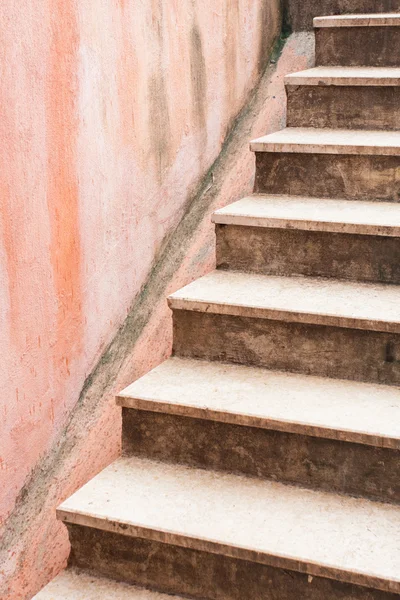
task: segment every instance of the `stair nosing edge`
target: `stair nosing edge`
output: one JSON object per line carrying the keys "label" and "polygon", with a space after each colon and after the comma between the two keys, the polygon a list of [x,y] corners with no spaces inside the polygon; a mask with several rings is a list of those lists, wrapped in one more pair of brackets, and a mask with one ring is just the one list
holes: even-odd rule
{"label": "stair nosing edge", "polygon": [[101,516],[88,515],[71,509],[63,509],[62,505],[57,510],[57,518],[63,522],[89,527],[136,538],[140,538],[162,543],[230,557],[266,565],[280,569],[286,569],[314,576],[323,577],[356,585],[370,587],[383,591],[400,593],[400,580],[390,580],[356,571],[346,571],[333,565],[323,565],[293,557],[277,554],[270,554],[240,546],[235,546],[213,540],[192,535],[186,535],[182,533],[142,526],[138,524],[124,522],[117,525],[116,522]]}
{"label": "stair nosing edge", "polygon": [[205,420],[246,427],[261,429],[325,439],[347,443],[353,443],[380,448],[384,448],[392,450],[400,450],[400,438],[385,436],[376,433],[356,432],[350,429],[348,430],[309,423],[275,418],[269,418],[241,413],[211,409],[204,406],[196,406],[157,399],[138,395],[133,396],[120,393],[116,398],[116,404],[123,408]]}
{"label": "stair nosing edge", "polygon": [[336,221],[325,221],[321,219],[299,219],[288,217],[268,217],[233,214],[226,213],[212,214],[212,222],[217,225],[231,225],[270,229],[278,229],[334,233],[386,237],[400,237],[400,226],[382,225],[376,224],[359,224]]}
{"label": "stair nosing edge", "polygon": [[371,320],[366,318],[342,316],[320,313],[304,312],[287,309],[234,304],[234,303],[211,302],[201,299],[180,298],[169,296],[168,301],[169,307],[173,310],[183,310],[194,312],[252,318],[320,326],[328,326],[341,328],[363,330],[384,333],[400,333],[400,323],[387,321]]}

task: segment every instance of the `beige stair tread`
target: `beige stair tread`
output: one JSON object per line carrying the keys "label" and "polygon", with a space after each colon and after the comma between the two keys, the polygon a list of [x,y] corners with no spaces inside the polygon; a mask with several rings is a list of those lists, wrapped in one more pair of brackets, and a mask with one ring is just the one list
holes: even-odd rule
{"label": "beige stair tread", "polygon": [[380,26],[400,26],[400,13],[378,13],[374,14],[351,14],[332,16],[315,17],[313,21],[315,28],[323,27],[357,27]]}
{"label": "beige stair tread", "polygon": [[396,86],[400,85],[400,68],[374,67],[357,67],[325,66],[320,66],[299,72],[287,75],[284,82],[288,85],[319,85],[323,86],[327,85],[342,86]]}
{"label": "beige stair tread", "polygon": [[320,154],[343,154],[400,156],[400,131],[363,130],[292,127],[288,127],[277,132],[253,140],[250,144],[251,150],[257,152],[313,153]]}
{"label": "beige stair tread", "polygon": [[305,277],[277,277],[246,273],[216,270],[186,286],[169,297],[169,304],[173,309],[277,320],[282,321],[362,329],[374,331],[400,333],[400,286]]}
{"label": "beige stair tread", "polygon": [[116,461],[77,492],[58,509],[58,516],[64,521],[104,530],[220,554],[373,587],[400,593],[400,507],[321,492],[311,491],[278,483],[130,457],[124,457]]}
{"label": "beige stair tread", "polygon": [[390,448],[400,449],[400,389],[382,385],[368,384],[274,371],[250,367],[173,357],[166,361],[121,392],[116,403],[124,407],[262,428]]}
{"label": "beige stair tread", "polygon": [[338,199],[255,194],[244,198],[215,212],[212,221],[219,224],[277,228],[299,229],[309,231],[325,231],[330,232],[399,237],[400,233],[400,204],[389,202],[353,201]]}
{"label": "beige stair tread", "polygon": [[33,598],[33,600],[175,600],[184,600],[181,597],[168,595],[146,590],[101,577],[93,576],[83,571],[75,569],[67,569],[61,573]]}

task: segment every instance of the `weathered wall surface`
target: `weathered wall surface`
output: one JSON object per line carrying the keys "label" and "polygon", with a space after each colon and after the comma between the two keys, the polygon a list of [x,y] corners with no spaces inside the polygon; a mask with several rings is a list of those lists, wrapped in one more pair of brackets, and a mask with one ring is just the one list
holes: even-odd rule
{"label": "weathered wall surface", "polygon": [[313,18],[319,16],[323,16],[340,14],[398,12],[400,7],[399,0],[284,0],[285,4],[285,15],[286,25],[293,31],[311,30],[313,27]]}
{"label": "weathered wall surface", "polygon": [[65,564],[69,548],[65,528],[55,520],[54,510],[58,503],[114,458],[120,450],[120,415],[113,402],[114,393],[163,359],[171,350],[171,322],[164,296],[210,269],[214,263],[214,243],[210,211],[252,189],[253,165],[248,138],[281,127],[285,115],[283,74],[306,67],[313,53],[310,37],[293,37],[286,46],[275,73],[265,75],[256,97],[250,95],[267,64],[281,24],[279,0],[106,0],[98,4],[87,0],[41,0],[22,4],[5,0],[0,5],[1,70],[0,169],[1,194],[0,229],[0,493],[0,597],[4,600],[28,599]]}

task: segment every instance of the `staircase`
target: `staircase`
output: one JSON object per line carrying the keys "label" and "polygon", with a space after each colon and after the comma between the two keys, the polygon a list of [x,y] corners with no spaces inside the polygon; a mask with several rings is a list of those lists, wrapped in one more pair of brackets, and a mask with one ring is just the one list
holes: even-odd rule
{"label": "staircase", "polygon": [[123,411],[123,456],[61,505],[57,516],[67,525],[72,546],[69,568],[40,593],[36,599],[168,600],[168,594],[211,600],[388,600],[400,598],[400,388],[400,295],[400,67],[400,14],[322,17],[315,19],[317,68],[287,76],[288,128],[252,142],[257,164],[255,194],[215,213],[218,269],[169,297],[174,323],[174,356],[121,393],[117,400]]}

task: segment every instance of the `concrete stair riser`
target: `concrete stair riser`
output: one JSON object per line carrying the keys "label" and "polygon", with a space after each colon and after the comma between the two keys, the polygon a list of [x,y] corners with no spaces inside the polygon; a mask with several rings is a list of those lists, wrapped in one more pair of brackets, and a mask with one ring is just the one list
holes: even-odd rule
{"label": "concrete stair riser", "polygon": [[298,597],[307,600],[396,600],[398,595],[315,576],[247,561],[218,554],[137,538],[77,525],[67,524],[72,547],[70,565],[96,571],[104,576],[171,594],[182,594],[195,598],[213,600],[292,600]]}
{"label": "concrete stair riser", "polygon": [[256,152],[256,169],[255,192],[271,194],[306,195],[313,197],[324,197],[366,200],[400,202],[400,158],[396,156],[383,156],[335,154],[298,153],[280,152]]}
{"label": "concrete stair riser", "polygon": [[385,87],[370,86],[300,85],[287,85],[287,126],[294,127],[342,128],[369,130],[400,130],[400,87],[391,86]]}
{"label": "concrete stair riser", "polygon": [[293,276],[299,275],[329,277],[341,279],[400,284],[400,238],[379,236],[362,235],[261,227],[251,227],[232,225],[216,225],[217,245],[217,264],[219,268],[272,275]]}
{"label": "concrete stair riser", "polygon": [[302,435],[253,427],[247,427],[203,419],[123,408],[123,450],[124,454],[208,469],[220,470],[300,485],[307,487],[365,497],[381,501],[400,502],[400,450],[370,446],[308,435]]}
{"label": "concrete stair riser", "polygon": [[400,66],[400,27],[382,27],[374,26],[372,27],[323,27],[315,29],[316,43],[316,65],[321,66],[329,65],[336,66],[365,66],[396,67]]}
{"label": "concrete stair riser", "polygon": [[265,367],[272,369],[349,380],[400,385],[400,362],[396,349],[400,349],[400,335],[363,330],[288,322],[277,321],[261,318],[254,318],[198,312],[185,310],[174,310],[174,354],[180,357],[222,361]]}

